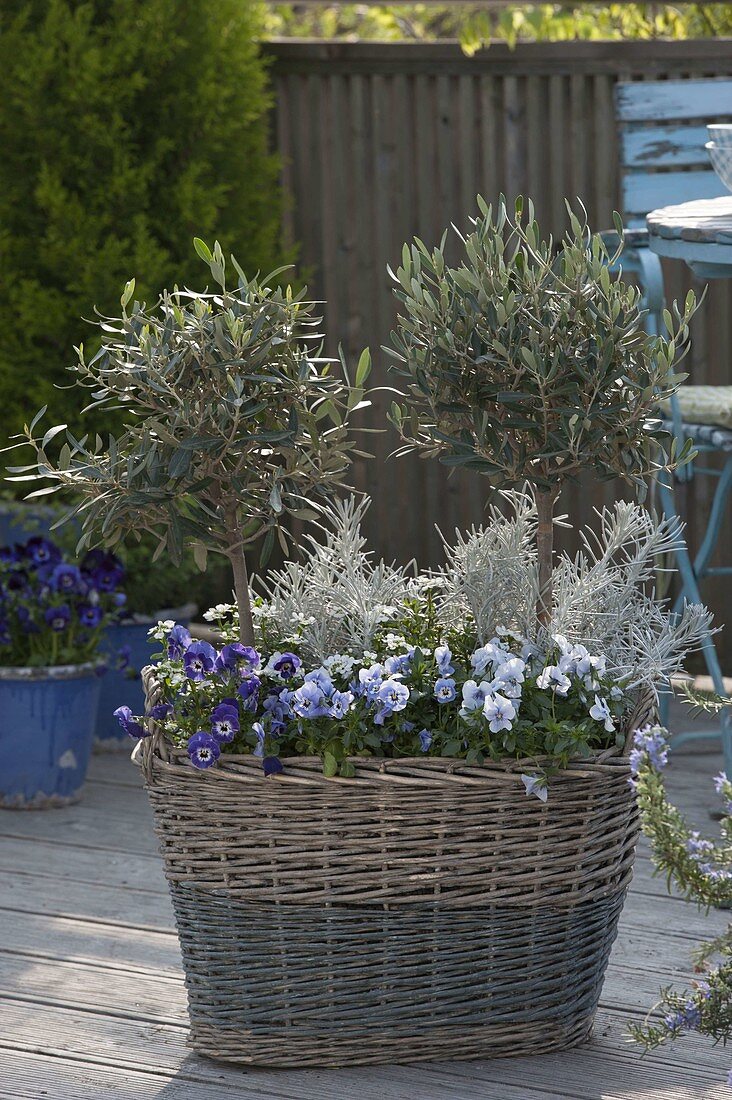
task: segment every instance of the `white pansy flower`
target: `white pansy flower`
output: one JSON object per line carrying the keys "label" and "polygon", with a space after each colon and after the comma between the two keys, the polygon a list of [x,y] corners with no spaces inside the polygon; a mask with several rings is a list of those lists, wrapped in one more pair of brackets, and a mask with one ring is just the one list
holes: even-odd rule
{"label": "white pansy flower", "polygon": [[571,686],[571,682],[567,676],[563,673],[559,666],[548,665],[536,679],[537,686],[542,690],[548,690],[550,689],[560,696],[566,696]]}

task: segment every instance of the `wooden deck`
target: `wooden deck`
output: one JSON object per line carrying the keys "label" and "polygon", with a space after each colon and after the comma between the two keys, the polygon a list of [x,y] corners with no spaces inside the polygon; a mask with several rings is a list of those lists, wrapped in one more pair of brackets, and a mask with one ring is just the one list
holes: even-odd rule
{"label": "wooden deck", "polygon": [[[44,812],[0,812],[0,1100],[112,1100],[232,1100],[239,1097],[254,1100],[488,1100],[694,1100],[730,1097],[725,1083],[732,1054],[692,1036],[643,1058],[624,1038],[625,1022],[640,1018],[654,1002],[659,986],[690,977],[689,952],[695,941],[726,926],[724,914],[700,915],[693,906],[667,895],[664,882],[653,877],[646,849],[642,850],[606,981],[593,1042],[573,1052],[545,1057],[302,1072],[229,1069],[187,1052],[185,992],[173,920],[146,800],[136,769],[124,756],[95,756],[83,803],[73,808]],[[670,771],[674,792],[684,809],[693,808],[701,826],[714,799],[710,778],[720,767],[714,752],[692,756],[680,753]]]}

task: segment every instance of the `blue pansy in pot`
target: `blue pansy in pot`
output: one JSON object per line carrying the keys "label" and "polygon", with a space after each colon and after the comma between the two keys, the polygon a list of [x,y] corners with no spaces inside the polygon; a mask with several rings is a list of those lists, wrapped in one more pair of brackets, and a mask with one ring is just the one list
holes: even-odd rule
{"label": "blue pansy in pot", "polygon": [[4,763],[0,780],[0,804],[7,807],[39,807],[62,805],[77,798],[85,778],[97,712],[103,667],[100,657],[100,643],[104,629],[120,615],[122,571],[108,568],[100,572],[97,556],[92,552],[79,563],[65,560],[59,547],[48,538],[37,536],[0,552],[0,708],[3,714],[0,742]]}

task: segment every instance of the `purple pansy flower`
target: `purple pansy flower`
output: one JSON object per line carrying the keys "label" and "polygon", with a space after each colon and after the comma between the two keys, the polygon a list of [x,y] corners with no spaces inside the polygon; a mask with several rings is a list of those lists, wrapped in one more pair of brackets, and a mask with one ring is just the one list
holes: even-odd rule
{"label": "purple pansy flower", "polygon": [[227,743],[232,741],[240,729],[238,709],[226,703],[222,703],[215,708],[211,715],[211,731],[214,738],[220,743]]}
{"label": "purple pansy flower", "polygon": [[155,721],[163,721],[167,716],[173,712],[173,708],[172,704],[166,703],[161,703],[153,706],[150,710],[148,716]]}
{"label": "purple pansy flower", "polygon": [[301,666],[302,662],[298,656],[290,652],[286,652],[279,655],[273,662],[273,669],[284,679],[291,679]]}
{"label": "purple pansy flower", "polygon": [[433,737],[431,732],[426,729],[422,729],[419,734],[420,747],[422,752],[427,752],[432,745]]}
{"label": "purple pansy flower", "polygon": [[275,774],[279,774],[283,772],[284,769],[282,763],[278,757],[274,756],[263,757],[263,769],[265,777]]}
{"label": "purple pansy flower", "polygon": [[176,624],[171,630],[168,635],[167,642],[167,654],[169,659],[176,659],[182,657],[187,649],[192,643],[192,639],[188,630],[180,624]]}
{"label": "purple pansy flower", "polygon": [[45,620],[54,632],[60,632],[66,629],[71,619],[71,611],[67,603],[57,607],[48,608],[44,615]]}
{"label": "purple pansy flower", "polygon": [[188,740],[187,751],[192,763],[196,768],[205,769],[214,765],[220,755],[220,746],[214,737],[205,731],[198,731]]}
{"label": "purple pansy flower", "polygon": [[184,666],[187,677],[194,681],[202,681],[214,670],[217,653],[210,643],[203,641],[197,641],[190,644],[184,654]]}
{"label": "purple pansy flower", "polygon": [[138,738],[147,736],[147,731],[143,725],[136,721],[133,717],[131,709],[127,706],[120,706],[112,713],[126,734],[134,738]]}
{"label": "purple pansy flower", "polygon": [[252,647],[236,642],[223,646],[216,660],[216,667],[218,671],[234,670],[243,664],[252,669],[259,667],[261,662],[258,652]]}
{"label": "purple pansy flower", "polygon": [[246,709],[253,712],[257,708],[261,683],[260,679],[256,675],[253,674],[244,676],[237,690],[243,701]]}

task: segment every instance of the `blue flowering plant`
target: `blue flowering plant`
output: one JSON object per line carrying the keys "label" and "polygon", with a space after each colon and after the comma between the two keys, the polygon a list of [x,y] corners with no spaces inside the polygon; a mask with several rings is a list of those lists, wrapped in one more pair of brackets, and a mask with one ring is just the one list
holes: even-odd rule
{"label": "blue flowering plant", "polygon": [[[320,756],[325,775],[354,776],[357,757],[456,757],[470,764],[509,757],[533,762],[524,778],[527,792],[546,799],[546,775],[569,760],[624,743],[623,722],[632,698],[607,671],[605,658],[555,635],[543,649],[507,630],[476,647],[469,634],[442,633],[429,590],[402,608],[400,617],[375,634],[372,649],[358,656],[340,652],[312,661],[294,637],[287,648],[258,649],[238,643],[234,608],[221,608],[214,614],[223,645],[192,639],[187,629],[165,622],[152,631],[164,647],[156,669],[164,699],[145,716],[133,716],[126,707],[116,713],[124,729],[134,737],[145,736],[155,723],[196,768],[212,767],[228,753],[261,756],[265,775],[282,771],[286,757]],[[266,621],[266,607],[259,601],[257,619]]]}
{"label": "blue flowering plant", "polygon": [[[684,896],[706,909],[712,906],[728,908],[732,903],[732,782],[724,772],[715,777],[714,785],[721,804],[720,835],[715,839],[705,837],[691,827],[667,796],[663,773],[668,763],[669,749],[666,729],[650,726],[636,732],[630,759],[644,830],[650,841],[655,865]],[[732,925],[723,934],[698,946],[694,953],[694,964],[698,976],[688,989],[664,988],[652,1022],[629,1027],[632,1037],[647,1050],[692,1032],[725,1042],[732,1037]]]}
{"label": "blue flowering plant", "polygon": [[34,536],[25,543],[0,549],[0,664],[11,667],[45,667],[85,663],[97,658],[102,633],[107,625],[117,620],[124,609],[126,598],[123,588],[124,571],[117,557],[102,551],[91,551],[78,563],[67,559],[57,545],[46,537]]}

